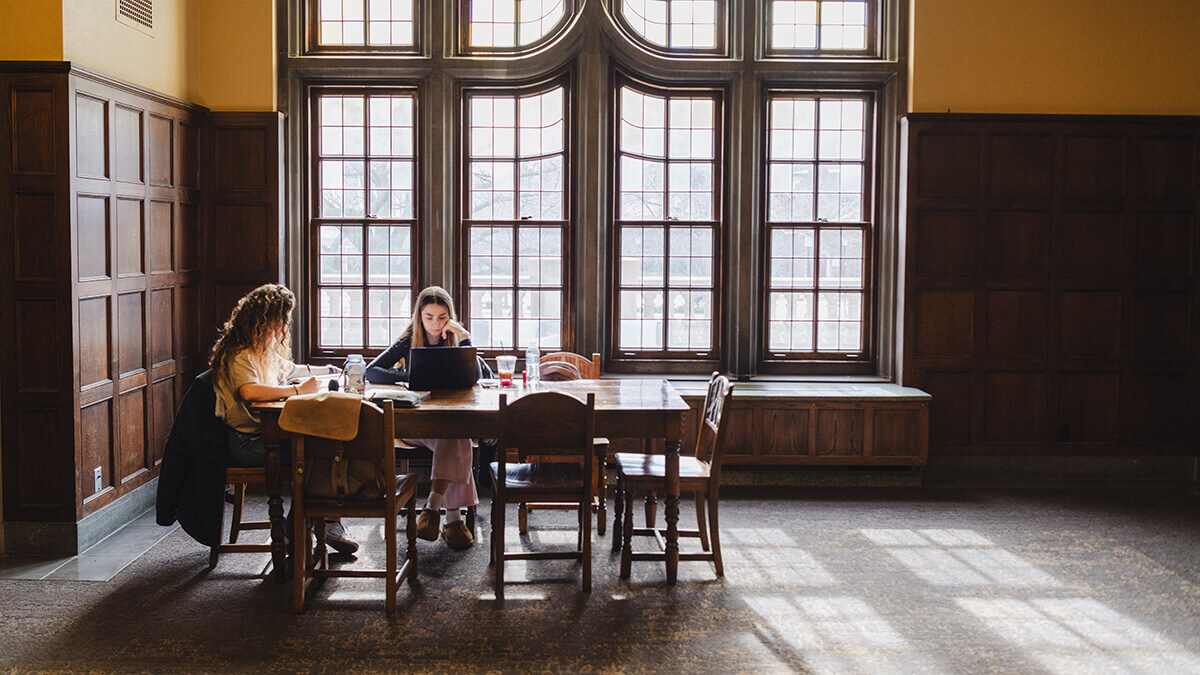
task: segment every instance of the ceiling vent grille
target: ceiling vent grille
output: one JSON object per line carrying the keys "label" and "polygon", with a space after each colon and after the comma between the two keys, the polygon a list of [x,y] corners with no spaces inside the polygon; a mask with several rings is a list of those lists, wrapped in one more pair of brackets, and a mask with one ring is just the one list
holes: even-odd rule
{"label": "ceiling vent grille", "polygon": [[153,29],[153,0],[117,0],[117,18],[119,22],[145,32],[150,33]]}

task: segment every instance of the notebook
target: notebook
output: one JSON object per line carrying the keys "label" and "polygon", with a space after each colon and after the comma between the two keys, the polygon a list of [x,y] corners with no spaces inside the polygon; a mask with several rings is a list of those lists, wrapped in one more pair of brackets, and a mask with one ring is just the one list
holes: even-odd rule
{"label": "notebook", "polygon": [[410,350],[408,367],[409,379],[408,385],[411,390],[468,389],[475,384],[477,376],[476,361],[476,348],[472,346],[464,347],[415,347]]}

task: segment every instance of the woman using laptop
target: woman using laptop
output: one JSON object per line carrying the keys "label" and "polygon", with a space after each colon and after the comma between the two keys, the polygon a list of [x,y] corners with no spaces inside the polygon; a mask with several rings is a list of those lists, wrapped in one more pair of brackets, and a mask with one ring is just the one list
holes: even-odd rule
{"label": "woman using laptop", "polygon": [[[450,547],[460,551],[473,545],[473,536],[461,519],[460,508],[477,505],[477,497],[472,465],[472,446],[468,439],[403,439],[408,443],[430,448],[433,454],[431,491],[426,505],[418,519],[418,536],[429,541],[436,541],[439,531]],[[447,291],[436,285],[422,290],[416,301],[411,321],[395,342],[367,366],[366,380],[379,384],[396,384],[408,381],[407,367],[411,349],[415,347],[470,346],[469,332],[457,320],[453,301]],[[446,508],[446,524],[440,527],[440,508]]]}

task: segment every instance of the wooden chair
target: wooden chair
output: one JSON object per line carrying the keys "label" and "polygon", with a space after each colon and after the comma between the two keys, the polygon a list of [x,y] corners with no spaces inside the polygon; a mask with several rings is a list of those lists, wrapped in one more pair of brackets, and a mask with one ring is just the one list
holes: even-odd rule
{"label": "wooden chair", "polygon": [[[385,400],[382,408],[366,400],[361,404],[357,437],[350,441],[341,442],[310,436],[296,435],[293,442],[293,610],[298,613],[303,611],[307,586],[315,578],[344,577],[384,578],[386,583],[385,611],[390,615],[395,612],[397,588],[406,577],[412,583],[417,575],[416,517],[416,475],[396,473],[394,441],[394,413],[392,400]],[[384,522],[386,569],[330,569],[325,541],[325,519],[356,517],[382,518]],[[305,473],[313,468],[316,460],[339,461],[369,460],[375,464],[383,479],[382,497],[335,499],[309,496],[305,483]],[[397,569],[397,516],[402,508],[406,509],[407,554],[404,565]],[[315,518],[316,550],[309,547],[308,521]]]}
{"label": "wooden chair", "polygon": [[[495,488],[492,501],[491,563],[494,567],[495,598],[503,599],[504,563],[509,560],[532,560],[561,559],[580,560],[582,564],[582,584],[584,592],[591,592],[591,517],[595,394],[589,394],[585,403],[570,395],[547,391],[525,395],[508,406],[507,394],[501,394],[499,404],[499,440],[496,462],[489,464]],[[575,551],[505,552],[504,530],[507,504],[531,501],[573,502],[579,513],[580,536]],[[575,457],[575,463],[506,462],[511,451],[523,456],[534,456],[551,453],[558,458]]]}
{"label": "wooden chair", "polygon": [[[229,467],[226,469],[225,484],[234,486],[233,501],[233,511],[228,544],[219,544],[210,548],[209,568],[216,567],[220,553],[271,553],[271,545],[269,541],[255,544],[238,544],[239,533],[243,530],[270,530],[271,524],[268,520],[242,522],[246,486],[251,484],[266,485],[266,467]],[[222,500],[221,522],[223,528],[225,500]]]}
{"label": "wooden chair", "polygon": [[[607,438],[594,438],[595,467],[593,473],[593,489],[594,493],[593,506],[597,514],[597,531],[600,536],[605,536],[607,518],[606,497],[607,489],[606,472],[607,454],[609,442]],[[569,352],[554,352],[540,358],[540,364],[563,363],[569,364],[580,373],[580,379],[600,379],[600,353],[593,353],[591,361],[583,356]],[[518,531],[523,534],[528,531],[528,513],[537,510],[569,510],[577,508],[573,503],[530,502],[518,505]],[[533,461],[554,461],[552,457],[538,457]]]}
{"label": "wooden chair", "polygon": [[[708,560],[713,562],[718,577],[723,576],[723,565],[720,552],[718,510],[721,460],[727,432],[726,414],[732,394],[732,383],[715,371],[709,381],[694,456],[680,456],[680,492],[694,492],[698,527],[694,530],[678,530],[679,536],[699,537],[703,553],[680,553],[679,560]],[[635,491],[665,491],[665,455],[633,453],[616,453],[617,474],[616,505],[614,521],[613,549],[622,551],[620,578],[630,577],[632,560],[665,560],[665,552],[636,552],[631,551],[632,535],[647,535],[656,537],[660,547],[665,549],[664,530],[657,529],[652,522],[647,528],[634,528],[633,523],[633,501]],[[706,527],[705,501],[708,515]]]}

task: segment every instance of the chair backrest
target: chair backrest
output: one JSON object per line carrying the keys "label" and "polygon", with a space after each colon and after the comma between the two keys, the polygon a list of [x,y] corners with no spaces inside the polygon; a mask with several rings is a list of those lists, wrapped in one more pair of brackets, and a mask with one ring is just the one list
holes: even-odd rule
{"label": "chair backrest", "polygon": [[720,466],[728,429],[726,414],[731,400],[733,384],[725,377],[714,371],[710,379],[705,399],[697,437],[696,458],[711,463],[710,475],[719,478]]}
{"label": "chair backrest", "polygon": [[[380,487],[390,499],[394,497],[387,484],[387,476],[394,475],[395,465],[394,404],[389,398],[379,405],[364,398],[359,408],[358,432],[353,440],[341,441],[306,435],[297,438],[293,444],[293,464],[297,471],[307,471],[311,474],[300,478],[312,479],[314,470],[320,471],[329,466],[328,462],[318,469],[318,463],[338,457],[347,462],[351,473],[361,480],[369,480],[372,472],[358,470],[356,460],[368,460],[375,468],[374,472],[384,483]],[[304,480],[295,481],[296,495],[300,494]]]}
{"label": "chair backrest", "polygon": [[554,352],[541,357],[539,363],[543,365],[550,363],[566,363],[576,367],[582,379],[600,379],[600,353],[593,353],[591,360],[581,355],[569,352]]}
{"label": "chair backrest", "polygon": [[499,405],[499,439],[497,459],[502,469],[509,451],[519,456],[545,454],[551,454],[557,457],[579,456],[585,470],[589,486],[592,462],[581,460],[593,454],[595,394],[588,394],[586,402],[566,393],[546,391],[524,395],[510,405],[506,394],[501,394]]}

